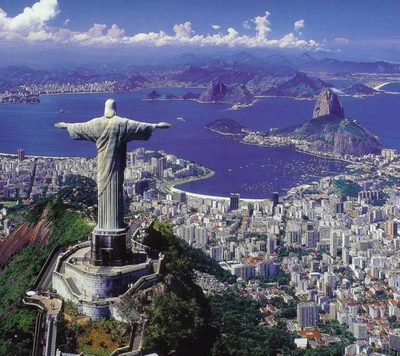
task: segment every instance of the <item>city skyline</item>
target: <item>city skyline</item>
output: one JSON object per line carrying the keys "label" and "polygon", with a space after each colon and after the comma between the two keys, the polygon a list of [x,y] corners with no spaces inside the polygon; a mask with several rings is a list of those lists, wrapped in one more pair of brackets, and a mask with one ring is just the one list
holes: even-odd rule
{"label": "city skyline", "polygon": [[[199,52],[203,53],[247,50],[256,51],[265,55],[275,53],[297,55],[308,51],[319,56],[359,60],[381,60],[396,61],[400,48],[399,32],[400,26],[394,18],[400,9],[400,4],[392,1],[375,1],[355,2],[337,1],[331,4],[314,1],[283,1],[253,1],[249,4],[238,1],[205,1],[197,4],[180,1],[165,2],[157,0],[151,1],[102,1],[97,3],[59,0],[20,0],[1,2],[0,7],[0,40],[4,52],[18,62],[23,63],[45,62],[56,58],[60,61],[77,60],[78,55],[93,57],[106,53],[109,58],[137,57],[145,55]],[[2,63],[7,64],[7,60],[3,58]]]}

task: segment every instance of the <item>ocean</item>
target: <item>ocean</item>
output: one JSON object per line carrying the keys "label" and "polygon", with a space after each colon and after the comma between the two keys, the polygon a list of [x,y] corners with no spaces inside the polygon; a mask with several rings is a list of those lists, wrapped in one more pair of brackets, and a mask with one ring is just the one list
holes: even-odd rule
{"label": "ocean", "polygon": [[[128,149],[132,150],[138,147],[155,150],[162,150],[182,158],[199,163],[215,171],[215,175],[209,179],[183,184],[178,188],[192,192],[210,195],[227,196],[232,192],[239,193],[244,198],[270,198],[273,191],[284,192],[297,184],[314,181],[324,176],[341,172],[345,169],[345,162],[320,158],[300,153],[290,148],[260,147],[242,144],[236,139],[220,135],[203,128],[208,122],[223,118],[233,119],[252,130],[266,131],[274,127],[284,127],[301,123],[311,118],[315,101],[301,101],[285,98],[262,98],[254,106],[238,110],[229,110],[230,104],[201,104],[194,101],[145,101],[141,100],[151,89],[133,92],[116,94],[87,94],[45,95],[40,97],[41,104],[0,104],[0,153],[16,153],[19,148],[25,149],[27,155],[60,156],[80,156],[91,157],[96,155],[95,144],[84,141],[73,141],[66,131],[54,128],[54,123],[60,121],[71,122],[83,122],[102,115],[105,100],[111,97],[116,100],[118,115],[140,121],[153,122],[166,121],[172,123],[172,128],[165,130],[156,130],[149,141],[135,141],[128,144]],[[376,134],[385,146],[400,150],[400,133],[399,129],[400,95],[380,94],[364,99],[341,97],[346,116],[357,120],[372,133]],[[190,90],[178,88],[158,88],[158,92],[180,95]],[[201,89],[189,89],[194,92]]]}

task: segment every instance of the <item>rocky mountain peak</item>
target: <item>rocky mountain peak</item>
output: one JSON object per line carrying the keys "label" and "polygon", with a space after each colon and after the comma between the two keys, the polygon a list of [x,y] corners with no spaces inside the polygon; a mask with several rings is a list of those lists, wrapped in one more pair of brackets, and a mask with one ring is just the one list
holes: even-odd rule
{"label": "rocky mountain peak", "polygon": [[328,115],[332,115],[336,116],[340,118],[344,118],[344,110],[342,105],[337,95],[329,88],[325,88],[319,95],[316,102],[313,113],[313,119]]}
{"label": "rocky mountain peak", "polygon": [[218,95],[225,94],[227,91],[227,89],[224,83],[220,82],[219,82],[214,85],[213,86],[213,90],[214,94]]}

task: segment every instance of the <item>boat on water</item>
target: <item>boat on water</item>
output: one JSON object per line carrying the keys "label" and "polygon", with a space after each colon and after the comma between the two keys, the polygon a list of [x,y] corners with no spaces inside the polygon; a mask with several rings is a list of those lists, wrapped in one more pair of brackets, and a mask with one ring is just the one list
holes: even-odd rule
{"label": "boat on water", "polygon": [[175,119],[182,121],[187,121],[182,117],[178,117]]}

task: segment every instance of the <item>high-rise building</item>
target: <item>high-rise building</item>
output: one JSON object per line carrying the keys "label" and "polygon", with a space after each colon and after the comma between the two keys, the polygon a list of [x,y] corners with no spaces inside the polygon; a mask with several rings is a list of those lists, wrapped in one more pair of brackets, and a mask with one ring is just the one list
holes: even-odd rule
{"label": "high-rise building", "polygon": [[360,323],[355,323],[352,328],[354,337],[359,341],[360,340],[367,340],[368,338],[368,329],[366,324]]}
{"label": "high-rise building", "polygon": [[329,310],[330,318],[331,319],[335,319],[333,320],[337,319],[337,303],[333,302],[332,303],[331,301]]}
{"label": "high-rise building", "polygon": [[387,220],[385,223],[385,230],[387,237],[397,237],[398,235],[398,222],[393,220]]}
{"label": "high-rise building", "polygon": [[343,202],[339,202],[335,204],[335,213],[338,214],[344,213],[344,204]]}
{"label": "high-rise building", "polygon": [[273,192],[273,198],[272,196],[273,204],[274,208],[278,203],[279,201],[279,193],[277,192]]}
{"label": "high-rise building", "polygon": [[319,322],[320,318],[319,317],[319,310],[320,308],[318,304],[314,302],[310,302],[308,303],[301,303],[297,305],[297,320],[300,328],[302,328],[312,326],[317,326]]}
{"label": "high-rise building", "polygon": [[230,210],[237,210],[239,208],[239,204],[240,194],[236,193],[231,193],[230,196]]}
{"label": "high-rise building", "polygon": [[224,259],[224,255],[225,247],[223,246],[211,246],[210,249],[209,253],[211,258],[218,262],[222,262]]}
{"label": "high-rise building", "polygon": [[336,288],[337,279],[336,275],[332,272],[325,272],[323,276],[324,281],[328,283],[333,287],[331,288]]}
{"label": "high-rise building", "polygon": [[183,203],[181,202],[185,202],[187,201],[187,197],[185,192],[173,192],[172,195],[172,199],[178,202]]}
{"label": "high-rise building", "polygon": [[267,251],[268,249],[268,254],[273,254],[275,250],[276,246],[276,238],[274,236],[270,236],[268,239]]}
{"label": "high-rise building", "polygon": [[251,278],[255,276],[255,267],[254,265],[234,264],[232,265],[231,266],[231,272],[232,274],[242,278],[244,279],[249,278]]}
{"label": "high-rise building", "polygon": [[390,159],[394,159],[392,158],[396,157],[396,150],[394,149],[383,149],[381,152],[382,157]]}
{"label": "high-rise building", "polygon": [[350,264],[350,250],[347,248],[343,248],[342,253],[342,259],[343,263],[347,268]]}
{"label": "high-rise building", "polygon": [[331,257],[336,258],[337,255],[338,245],[339,231],[335,230],[332,230],[330,233],[330,253]]}
{"label": "high-rise building", "polygon": [[157,175],[162,178],[164,174],[164,171],[167,167],[166,157],[162,157],[158,159],[157,164]]}
{"label": "high-rise building", "polygon": [[19,161],[23,161],[25,157],[25,150],[21,149],[18,149],[18,159]]}

